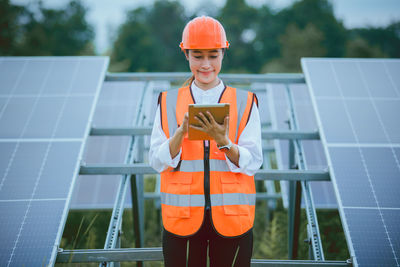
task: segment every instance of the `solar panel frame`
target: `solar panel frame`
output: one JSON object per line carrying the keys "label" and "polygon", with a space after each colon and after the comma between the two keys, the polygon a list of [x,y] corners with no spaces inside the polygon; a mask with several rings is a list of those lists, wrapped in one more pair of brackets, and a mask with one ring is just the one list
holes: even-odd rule
{"label": "solar panel frame", "polygon": [[[79,124],[85,129],[73,132],[66,128],[67,132],[56,132],[58,124],[54,126],[52,135],[43,134],[25,137],[24,133],[34,113],[23,113],[29,117],[19,116],[26,121],[18,127],[21,131],[18,136],[14,136],[17,132],[0,136],[0,145],[13,147],[15,152],[2,168],[6,168],[1,181],[1,185],[18,182],[18,180],[10,181],[6,180],[9,171],[15,170],[19,178],[25,172],[28,165],[36,169],[37,178],[33,180],[31,197],[21,198],[29,195],[19,192],[21,185],[16,184],[12,193],[20,194],[18,197],[8,194],[8,198],[4,198],[4,189],[1,195],[0,204],[4,207],[3,211],[8,210],[14,211],[12,203],[27,208],[19,212],[24,214],[21,223],[12,221],[19,229],[16,237],[10,236],[12,245],[10,255],[1,253],[1,257],[8,258],[3,261],[9,266],[28,264],[53,265],[57,254],[57,250],[66,220],[73,187],[80,168],[79,160],[82,155],[86,139],[90,129],[90,125],[101,84],[103,82],[108,62],[108,57],[0,57],[0,65],[1,70],[0,78],[6,81],[0,91],[0,99],[3,99],[0,114],[0,121],[4,123],[3,116],[11,100],[24,100],[32,98],[34,104],[47,97],[62,97],[65,92],[60,93],[51,88],[43,87],[47,81],[53,79],[50,74],[56,70],[52,68],[55,63],[68,62],[76,63],[73,73],[78,77],[83,74],[87,75],[91,72],[80,71],[79,66],[89,64],[94,74],[84,82],[80,82],[76,77],[70,77],[68,96],[77,99],[91,97],[90,108],[86,109],[87,121],[83,124]],[[78,145],[72,150],[75,163],[68,169],[72,169],[69,186],[63,191],[63,196],[58,197],[59,192],[51,188],[51,198],[41,198],[43,193],[40,189],[47,185],[41,179],[43,174],[48,177],[55,169],[46,166],[60,158],[60,152],[70,152],[63,145],[65,144],[70,150],[73,143]],[[13,156],[21,153],[18,147],[25,148],[27,154],[21,154],[22,157],[27,157],[31,151],[30,161],[24,161],[22,165],[14,166],[15,162]],[[32,146],[41,147],[44,157],[43,162],[35,161],[36,150],[32,150]],[[60,113],[57,123],[63,124],[63,117],[67,118],[72,115]],[[39,249],[46,248],[50,251],[40,259]],[[48,236],[53,243],[47,245],[43,236]],[[42,85],[35,87],[35,82],[27,82],[31,78]],[[74,88],[81,88],[84,92],[71,92]],[[23,76],[26,69],[30,70],[25,80]],[[36,243],[32,243],[26,236],[31,236]],[[8,223],[3,216],[0,223]],[[12,121],[13,111],[7,119]],[[64,96],[64,104],[67,103],[68,98]],[[67,112],[77,110],[74,106]],[[36,223],[36,228],[27,229]],[[26,247],[31,248],[31,255]],[[55,222],[52,224],[45,224],[48,222]],[[9,230],[2,227],[2,231]],[[46,76],[41,77],[44,71]],[[6,204],[11,206],[6,209]],[[40,66],[46,70],[40,70]],[[81,79],[87,79],[83,75]],[[44,96],[39,94],[45,92]]]}
{"label": "solar panel frame", "polygon": [[[400,170],[398,149],[400,144],[392,142],[379,115],[377,115],[387,141],[376,143],[375,137],[363,137],[363,144],[359,140],[352,123],[354,119],[347,108],[346,100],[370,100],[376,113],[379,114],[374,101],[378,99],[399,98],[399,91],[400,81],[390,74],[395,72],[387,67],[386,63],[393,65],[397,68],[397,73],[400,69],[400,60],[392,59],[334,59],[302,58],[301,62],[317,118],[321,138],[330,168],[330,172],[339,206],[339,210],[349,249],[355,265],[391,266],[395,265],[399,266],[399,246],[392,243],[392,239],[398,242],[398,236],[389,234],[383,214],[389,211],[397,211],[400,207],[380,207],[371,180],[368,166],[365,160],[365,150],[377,148],[390,148],[398,170]],[[329,100],[335,100],[336,104],[341,104],[346,114],[351,132],[338,138],[327,135],[333,127],[326,129],[326,120],[320,113],[325,104],[320,103]],[[353,225],[354,219],[366,218],[370,215],[366,211],[375,212],[376,218],[381,222],[384,229],[379,237],[379,249],[385,248],[389,250],[388,254],[393,258],[377,255],[371,247],[365,246],[368,240],[355,237],[358,227],[367,227],[361,236],[369,236],[371,232],[366,221]],[[356,198],[352,206],[345,206],[344,202],[349,203],[348,200],[343,200],[343,196],[350,197],[343,192],[345,186],[338,184],[340,175],[346,175],[350,171],[366,176],[368,181],[359,180],[364,184],[365,192],[370,191],[369,201],[357,198],[360,194],[354,189],[350,191]],[[372,96],[367,80],[360,66],[374,63],[383,66],[393,90],[386,90],[382,93],[375,90]],[[334,67],[347,62],[351,65],[356,64],[359,77],[366,91],[359,90],[355,92],[343,94],[341,86],[345,79],[340,79]],[[351,168],[345,170],[334,168],[347,153],[353,153]],[[331,92],[327,91],[322,81],[333,80],[329,76],[329,70],[337,86]],[[369,73],[368,80],[379,79],[373,73]],[[394,229],[396,233],[400,232],[399,225]],[[359,216],[352,217],[355,210]],[[355,168],[354,164],[359,164],[359,169]],[[340,155],[331,154],[340,151]],[[314,62],[321,63],[318,67]],[[359,160],[353,160],[357,155]],[[377,243],[376,237],[372,243]],[[318,75],[319,79],[312,79]],[[347,72],[352,72],[350,67]],[[392,229],[394,224],[389,225]],[[337,114],[337,108],[334,113]],[[332,84],[328,86],[332,88]]]}

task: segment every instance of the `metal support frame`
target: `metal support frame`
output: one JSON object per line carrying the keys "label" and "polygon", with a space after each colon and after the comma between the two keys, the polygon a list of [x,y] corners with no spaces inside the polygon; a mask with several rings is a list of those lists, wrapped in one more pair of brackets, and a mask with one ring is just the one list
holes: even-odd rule
{"label": "metal support frame", "polygon": [[[288,259],[297,259],[298,253],[298,249],[300,228],[300,224],[301,194],[301,185],[299,181],[289,181],[289,196],[288,219]],[[295,163],[295,156],[294,145],[293,141],[289,141],[289,165],[291,169],[297,169],[297,165]]]}
{"label": "metal support frame", "polygon": [[[63,250],[59,252],[56,263],[83,263],[87,262],[120,261],[130,262],[139,261],[163,261],[162,248],[158,247],[153,248],[135,248],[113,249],[108,250],[100,249],[74,250]],[[260,266],[280,266],[278,267],[307,266],[313,267],[322,266],[339,266],[348,267],[352,266],[351,261],[323,261],[301,260],[275,260],[253,259],[251,261],[251,266],[255,267]]]}
{"label": "metal support frame", "polygon": [[[120,238],[124,201],[127,189],[128,179],[132,174],[132,193],[142,191],[142,195],[136,198],[136,204],[139,205],[135,213],[143,220],[143,214],[140,210],[139,202],[145,198],[159,198],[159,193],[143,193],[143,188],[136,182],[143,181],[143,174],[151,174],[156,172],[148,164],[142,163],[137,163],[138,149],[144,149],[140,145],[136,136],[150,135],[152,129],[143,125],[143,114],[142,110],[143,100],[150,83],[157,80],[175,82],[183,80],[192,74],[186,73],[121,73],[117,74],[107,73],[105,81],[147,81],[137,112],[137,116],[133,127],[127,128],[92,128],[90,135],[121,135],[132,136],[126,159],[126,164],[81,164],[80,174],[88,175],[103,174],[118,174],[123,175],[115,203],[105,244],[105,249],[67,250],[60,249],[57,258],[57,262],[87,262],[112,263],[108,266],[113,266],[113,262],[130,261],[137,262],[163,259],[161,248],[132,248],[116,249],[120,244]],[[314,260],[305,261],[293,260],[252,260],[252,266],[352,266],[351,261],[325,261],[324,259],[315,211],[308,182],[313,181],[330,181],[329,171],[325,170],[306,170],[305,162],[303,157],[304,153],[299,139],[319,139],[319,132],[306,132],[297,130],[297,123],[293,108],[293,103],[288,84],[305,83],[304,74],[219,74],[224,81],[234,83],[249,83],[253,82],[272,83],[282,83],[286,85],[291,111],[290,117],[291,131],[262,131],[262,138],[267,139],[286,139],[291,140],[298,163],[298,169],[293,170],[259,170],[255,176],[256,180],[272,181],[277,180],[287,180],[294,185],[301,185],[304,194],[312,246]],[[256,198],[261,199],[276,199],[281,197],[281,193],[268,192],[266,193],[257,193]],[[294,187],[290,192],[296,192],[294,211],[299,210],[299,190]],[[144,232],[139,225],[135,232],[141,239],[140,244],[144,240],[140,235]],[[293,225],[300,224],[293,220],[292,224],[292,246],[294,242],[294,236],[299,235],[294,232]],[[274,152],[274,146],[263,147],[263,152]],[[299,213],[294,212],[293,218],[297,217]]]}
{"label": "metal support frame", "polygon": [[[305,83],[305,79],[303,74],[282,73],[266,74],[224,74],[222,73],[218,75],[224,82],[231,83],[245,83],[247,84],[256,82],[263,83],[288,83],[292,84]],[[134,73],[107,73],[106,76],[105,81],[166,81],[175,82],[185,80],[193,74],[189,72],[175,72],[171,73],[167,72],[136,72]]]}
{"label": "metal support frame", "polygon": [[[139,127],[113,128],[92,128],[90,133],[94,136],[132,136],[151,135],[152,127],[137,126]],[[281,130],[277,131],[271,130],[262,130],[262,139],[292,139],[315,140],[320,140],[319,131],[308,132],[310,131],[289,131]]]}
{"label": "metal support frame", "polygon": [[[304,196],[307,217],[309,225],[309,229],[311,236],[311,242],[313,254],[313,259],[320,261],[324,261],[324,255],[319,231],[318,222],[315,209],[310,187],[308,179],[301,182],[302,189]],[[297,138],[292,141],[297,161],[297,166],[299,170],[306,170],[307,168],[304,156],[304,151],[303,147],[301,143]],[[286,86],[286,90],[289,106],[289,110],[290,128],[294,130],[298,130],[296,115],[294,109],[294,103],[293,99],[292,94],[287,83]],[[297,215],[300,216],[300,213]]]}
{"label": "metal support frame", "polygon": [[[259,169],[255,175],[255,180],[287,180],[296,181],[300,180],[317,181],[330,181],[330,176],[328,171],[320,170],[277,170],[273,169],[269,170],[263,169]],[[79,175],[96,175],[100,174],[102,175],[129,174],[156,174],[157,172],[153,169],[146,163],[120,164],[88,164],[81,166]]]}
{"label": "metal support frame", "polygon": [[[268,180],[264,180],[264,185],[267,191],[266,195],[272,195],[277,194],[275,186],[274,181]],[[271,210],[275,210],[277,205],[277,203],[276,199],[272,199],[267,202],[268,207],[266,217],[267,223],[269,224],[271,217]],[[270,153],[263,153],[263,165],[264,169],[269,170],[271,169],[270,158]],[[262,194],[263,193],[258,193],[258,195]],[[256,196],[257,198],[257,193]]]}

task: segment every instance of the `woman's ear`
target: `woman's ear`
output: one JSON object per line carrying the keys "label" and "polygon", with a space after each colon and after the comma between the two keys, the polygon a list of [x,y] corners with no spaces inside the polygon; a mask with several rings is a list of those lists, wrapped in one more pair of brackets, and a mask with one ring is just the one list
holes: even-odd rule
{"label": "woman's ear", "polygon": [[187,49],[183,51],[185,52],[184,53],[187,60],[189,61],[189,50]]}

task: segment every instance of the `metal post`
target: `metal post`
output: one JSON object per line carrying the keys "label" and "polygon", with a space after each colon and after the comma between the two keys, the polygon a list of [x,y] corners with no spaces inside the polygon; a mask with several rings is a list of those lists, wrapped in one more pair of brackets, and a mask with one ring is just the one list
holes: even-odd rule
{"label": "metal post", "polygon": [[[324,257],[319,230],[317,218],[310,187],[308,181],[301,181],[302,190],[304,194],[304,198],[305,202],[307,219],[310,225],[311,233],[311,239],[313,250],[313,255],[315,260],[319,261],[324,260]],[[298,139],[294,139],[293,143],[298,164],[298,168],[301,170],[306,170],[307,168],[304,156],[304,151],[303,147]],[[298,129],[297,124],[297,120],[296,115],[294,109],[294,103],[290,89],[287,83],[286,86],[286,90],[288,99],[290,116],[290,125],[291,129],[296,130]]]}
{"label": "metal post", "polygon": [[[122,231],[121,227],[122,229],[122,223],[119,228],[117,239],[116,247],[117,249],[121,248],[121,239]],[[120,262],[114,262],[114,267],[120,267]]]}
{"label": "metal post", "polygon": [[[298,251],[299,232],[300,220],[301,198],[301,186],[300,182],[296,181],[289,181],[289,196],[288,219],[288,259],[297,259]],[[295,165],[295,154],[293,141],[291,140],[289,143],[289,165],[291,169],[298,169]]]}
{"label": "metal post", "polygon": [[[268,206],[267,210],[266,219],[267,225],[268,225],[271,219],[271,210],[275,210],[277,205],[277,200],[275,199],[269,199],[267,202]],[[274,181],[269,180],[265,180],[264,182],[264,186],[266,187],[268,193],[271,194],[276,194],[276,191]],[[269,153],[264,153],[264,162],[263,164],[265,169],[271,169],[270,158],[270,157]]]}
{"label": "metal post", "polygon": [[[142,210],[141,206],[142,206],[138,192],[140,192],[139,186],[140,186],[136,179],[138,175],[132,175],[131,178],[131,188],[132,208],[133,224],[135,240],[135,247],[138,248],[142,248],[144,245],[144,240],[143,231],[140,230],[143,226],[142,222],[143,214],[141,211]],[[136,263],[138,267],[142,267],[144,263],[140,261]]]}
{"label": "metal post", "polygon": [[[131,177],[131,188],[132,208],[132,212],[134,224],[135,246],[136,248],[140,248],[144,247],[144,185],[143,174],[138,174]],[[138,145],[137,149],[138,153],[136,162],[143,162],[144,143],[143,136],[139,136],[137,144]],[[144,262],[137,262],[137,267],[142,267]]]}

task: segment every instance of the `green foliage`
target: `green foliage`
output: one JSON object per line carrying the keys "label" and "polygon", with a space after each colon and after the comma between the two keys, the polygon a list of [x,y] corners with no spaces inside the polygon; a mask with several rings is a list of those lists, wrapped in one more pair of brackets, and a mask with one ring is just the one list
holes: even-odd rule
{"label": "green foliage", "polygon": [[360,37],[358,37],[353,40],[348,41],[347,45],[346,46],[346,57],[359,58],[379,58],[388,57],[383,52],[378,46],[373,46],[368,44],[368,42],[364,39]]}
{"label": "green foliage", "polygon": [[303,29],[299,29],[297,25],[291,23],[287,28],[284,34],[280,36],[279,40],[281,44],[282,57],[271,61],[264,67],[263,72],[301,72],[300,61],[301,57],[322,57],[326,55],[326,50],[322,43],[324,40],[324,36],[323,32],[317,29],[313,24],[309,24]]}
{"label": "green foliage", "polygon": [[350,41],[356,42],[360,43],[360,39],[364,40],[365,43],[362,46],[364,50],[367,45],[367,50],[376,50],[371,54],[375,55],[375,53],[381,54],[382,53],[389,57],[400,58],[400,22],[395,22],[385,28],[378,27],[364,28],[354,29],[349,31],[349,37]]}
{"label": "green foliage", "polygon": [[8,0],[1,0],[1,4],[0,14],[7,14],[0,19],[1,31],[0,52],[4,55],[24,55],[37,56],[41,55],[48,56],[79,55],[94,55],[94,50],[92,42],[94,37],[94,33],[93,29],[86,21],[86,14],[87,10],[79,0],[73,0],[67,4],[64,9],[50,9],[44,8],[41,1],[33,3],[31,9],[21,6],[11,5]]}
{"label": "green foliage", "polygon": [[258,9],[248,5],[245,0],[227,0],[224,6],[220,9],[208,7],[203,3],[196,14],[186,17],[182,5],[175,1],[163,1],[157,0],[153,6],[141,7],[129,12],[126,22],[120,27],[118,37],[113,47],[111,67],[110,71],[188,71],[188,65],[182,53],[178,47],[184,25],[193,17],[204,14],[211,15],[219,19],[224,26],[231,46],[225,54],[222,72],[246,73],[277,72],[300,72],[300,57],[313,56],[342,57],[346,56],[359,57],[400,57],[399,47],[400,41],[399,31],[400,23],[395,23],[384,29],[370,29],[346,30],[341,22],[335,18],[331,3],[327,0],[307,0],[297,1],[292,5],[276,13],[266,5]]}
{"label": "green foliage", "polygon": [[[124,71],[188,71],[188,64],[178,45],[181,40],[181,35],[186,22],[198,15],[210,15],[220,20],[224,26],[231,46],[225,54],[222,72],[249,73],[278,72],[301,72],[299,60],[302,56],[350,57],[400,57],[400,22],[395,22],[384,28],[365,28],[346,30],[341,21],[335,18],[332,6],[329,0],[300,0],[280,11],[272,10],[267,4],[256,9],[243,0],[227,0],[222,8],[217,8],[210,0],[199,3],[198,8],[194,14],[189,14],[179,0],[157,0],[152,4],[137,8],[127,12],[126,20],[119,28],[112,48],[110,70],[115,72]],[[35,1],[27,7],[10,3],[10,0],[0,0],[0,55],[89,55],[94,54],[93,40],[94,36],[93,27],[86,22],[87,10],[79,0],[71,0],[63,9],[52,9],[44,8],[40,1]]]}
{"label": "green foliage", "polygon": [[[110,70],[117,71],[121,70],[126,71],[187,71],[187,66],[183,55],[178,46],[181,39],[181,34],[184,26],[187,19],[184,14],[184,8],[179,2],[173,1],[156,1],[152,8],[141,7],[128,12],[126,22],[121,25],[117,39],[115,42],[112,54],[112,64],[118,67]],[[176,58],[183,59],[177,61]]]}
{"label": "green foliage", "polygon": [[324,39],[322,43],[326,50],[326,56],[331,57],[340,57],[344,55],[344,50],[347,37],[346,35],[346,31],[341,22],[336,19],[334,15],[332,6],[328,0],[304,0],[295,2],[292,6],[281,12],[277,15],[284,22],[284,26],[295,22],[300,28],[305,28],[307,24],[312,24],[320,31],[324,33]]}
{"label": "green foliage", "polygon": [[256,9],[247,5],[245,0],[227,0],[225,5],[221,10],[217,18],[224,26],[225,28],[228,40],[232,49],[227,50],[224,61],[223,69],[229,72],[258,72],[261,60],[252,46],[254,40],[255,34],[254,28],[257,23],[258,13]]}
{"label": "green foliage", "polygon": [[23,7],[10,4],[9,0],[0,0],[0,55],[13,55],[15,52],[18,38],[21,33],[21,28],[18,20],[24,15],[24,9]]}

